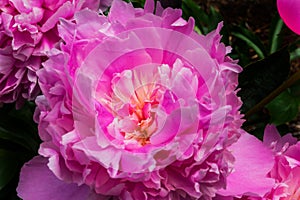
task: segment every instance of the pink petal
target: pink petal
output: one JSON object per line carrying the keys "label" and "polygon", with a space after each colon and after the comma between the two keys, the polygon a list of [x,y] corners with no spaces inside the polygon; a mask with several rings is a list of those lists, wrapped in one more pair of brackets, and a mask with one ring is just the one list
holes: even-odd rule
{"label": "pink petal", "polygon": [[48,159],[40,156],[36,156],[30,161],[24,165],[21,171],[19,184],[17,188],[18,196],[25,200],[64,200],[68,199],[77,200],[85,200],[89,197],[90,189],[86,186],[79,186],[73,183],[71,184],[66,183],[60,180],[51,172],[47,166]]}
{"label": "pink petal", "polygon": [[274,180],[266,177],[267,173],[272,169],[274,162],[274,157],[272,151],[256,138],[248,133],[243,133],[239,139],[237,143],[233,144],[229,149],[233,154],[235,158],[234,169],[232,173],[228,176],[227,181],[227,188],[218,192],[220,195],[229,196],[241,196],[244,194],[252,194],[255,196],[262,196],[272,189],[274,184]]}
{"label": "pink petal", "polygon": [[287,143],[291,145],[295,144],[297,143],[297,139],[292,136],[292,134],[286,134],[285,136],[281,137],[275,125],[267,125],[265,129],[264,134],[263,141],[265,145],[269,147],[273,147],[273,145],[275,145],[274,148],[275,152],[279,152],[285,145]]}
{"label": "pink petal", "polygon": [[133,7],[131,5],[121,1],[122,0],[116,0],[112,2],[112,5],[108,17],[112,22],[117,21],[123,25],[125,25],[128,20],[134,18],[135,16],[135,11]]}
{"label": "pink petal", "polygon": [[66,18],[67,18],[73,15],[74,11],[74,4],[73,6],[70,2],[66,2],[47,20],[41,28],[41,31],[44,32],[48,31],[54,27],[57,23],[61,17]]}
{"label": "pink petal", "polygon": [[277,130],[275,125],[267,125],[264,131],[264,135],[263,139],[264,143],[268,146],[272,146],[271,145],[274,141],[278,141],[281,137],[278,131]]}
{"label": "pink petal", "polygon": [[144,8],[145,13],[146,12],[153,13],[155,9],[155,2],[152,0],[146,0]]}

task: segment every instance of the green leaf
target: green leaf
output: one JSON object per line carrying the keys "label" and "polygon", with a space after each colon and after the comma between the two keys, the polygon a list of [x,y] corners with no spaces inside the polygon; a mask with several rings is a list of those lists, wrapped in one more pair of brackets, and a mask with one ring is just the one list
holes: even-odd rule
{"label": "green leaf", "polygon": [[270,35],[271,39],[270,44],[270,52],[271,54],[275,52],[279,49],[282,39],[282,35],[280,33],[284,25],[284,24],[281,18],[277,15],[273,23],[272,24],[270,31]]}
{"label": "green leaf", "polygon": [[289,88],[290,89],[290,93],[292,96],[296,98],[300,98],[300,80],[298,80],[294,85]]}
{"label": "green leaf", "polygon": [[198,28],[199,32],[204,33],[204,31],[202,23],[208,20],[208,16],[200,6],[196,4],[193,0],[183,0],[182,4],[183,18],[187,19],[186,20],[190,17],[192,17],[195,19],[195,23]]}
{"label": "green leaf", "polygon": [[206,13],[204,9],[203,9],[196,3],[192,0],[182,0],[182,2],[183,18],[187,19],[192,16],[195,20],[195,24],[197,28],[197,32],[201,32],[202,34],[206,34],[210,32],[215,29],[220,21],[222,21],[222,17],[220,14],[215,8],[211,7],[208,13]]}
{"label": "green leaf", "polygon": [[8,184],[9,182],[14,176],[17,171],[18,167],[18,158],[16,153],[0,149],[0,186],[0,190]]}
{"label": "green leaf", "polygon": [[261,41],[253,32],[242,26],[237,26],[239,27],[234,27],[232,32],[231,34],[237,38],[243,41],[251,48],[256,52],[259,57],[260,58],[264,58],[267,54],[267,53],[263,44]]}
{"label": "green leaf", "polygon": [[208,32],[210,32],[216,29],[216,28],[219,22],[220,23],[222,20],[223,22],[223,18],[222,16],[215,8],[211,6],[210,8],[209,17],[210,22],[206,22],[208,23]]}
{"label": "green leaf", "polygon": [[19,110],[15,110],[14,105],[6,104],[0,109],[0,139],[6,140],[14,143],[25,148],[33,153],[37,152],[40,141],[37,131],[37,124],[33,122],[33,113],[34,107],[32,107],[27,103],[23,108]]}
{"label": "green leaf", "polygon": [[11,132],[2,127],[0,127],[0,138],[6,140],[8,140],[14,143],[18,144],[31,151],[36,151],[38,145],[36,141],[30,137],[27,137],[26,133],[20,133],[22,132],[14,133],[16,132]]}
{"label": "green leaf", "polygon": [[251,64],[246,67],[239,77],[239,88],[242,88],[238,93],[242,100],[243,101],[242,112],[245,113],[251,109],[280,85],[285,81],[288,76],[290,68],[289,54],[286,48],[282,50],[277,52],[257,62]]}
{"label": "green leaf", "polygon": [[266,106],[270,114],[271,118],[270,122],[276,125],[280,125],[295,119],[299,111],[300,100],[299,96],[298,98],[292,95],[290,88],[282,93]]}
{"label": "green leaf", "polygon": [[290,53],[290,60],[292,60],[299,59],[300,57],[300,47],[296,49],[291,52]]}
{"label": "green leaf", "polygon": [[246,49],[242,47],[244,46],[238,45],[234,45],[234,46],[231,44],[229,45],[233,46],[233,53],[232,51],[229,55],[232,59],[237,60],[238,60],[239,65],[243,66],[247,66],[248,65],[252,62],[250,56],[249,57],[249,52],[245,50]]}
{"label": "green leaf", "polygon": [[138,7],[143,8],[145,3],[145,0],[125,0],[123,1],[130,2],[132,3],[134,7]]}

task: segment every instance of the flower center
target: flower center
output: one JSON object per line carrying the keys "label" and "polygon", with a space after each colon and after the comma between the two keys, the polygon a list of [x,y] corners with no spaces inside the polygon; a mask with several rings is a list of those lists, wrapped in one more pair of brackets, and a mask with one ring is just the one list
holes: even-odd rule
{"label": "flower center", "polygon": [[153,110],[157,107],[159,103],[158,98],[159,94],[157,93],[158,89],[156,84],[150,84],[136,89],[133,96],[131,98],[129,110],[129,115],[131,120],[136,123],[136,129],[131,132],[121,132],[125,139],[128,140],[134,139],[140,143],[141,145],[145,145],[150,143],[150,138],[153,133],[157,130],[157,126],[155,120],[155,113]]}
{"label": "flower center", "polygon": [[112,79],[107,80],[105,77],[99,82],[95,97],[102,107],[106,107],[104,115],[109,115],[109,117],[103,117],[103,121],[99,118],[102,127],[109,140],[128,149],[138,149],[148,144],[155,145],[167,143],[171,141],[178,135],[183,135],[190,132],[189,126],[196,130],[198,124],[193,122],[198,119],[198,101],[195,101],[195,96],[199,87],[197,77],[190,68],[185,67],[181,60],[177,59],[172,66],[165,64],[160,65],[152,63],[141,65],[132,69],[112,74]]}
{"label": "flower center", "polygon": [[114,120],[108,127],[110,134],[116,136],[117,135],[122,136],[125,144],[137,144],[143,146],[150,143],[150,138],[157,129],[157,124],[156,110],[163,95],[165,90],[165,88],[159,84],[159,76],[155,75],[155,73],[146,73],[140,70],[126,70],[120,73],[115,74],[111,82],[111,87],[112,91],[110,95],[100,98],[100,102],[113,114]]}

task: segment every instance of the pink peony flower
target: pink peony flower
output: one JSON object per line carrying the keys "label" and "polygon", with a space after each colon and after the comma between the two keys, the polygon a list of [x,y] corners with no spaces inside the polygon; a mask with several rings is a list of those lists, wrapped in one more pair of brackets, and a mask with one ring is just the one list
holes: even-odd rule
{"label": "pink peony flower", "polygon": [[297,142],[297,138],[293,138],[291,134],[288,134],[281,138],[280,134],[279,134],[274,125],[268,125],[265,130],[264,140],[265,144],[271,147],[276,155],[275,158],[275,163],[272,170],[270,172],[268,176],[275,179],[276,183],[272,190],[265,196],[265,199],[276,200],[296,200],[300,199],[300,142]]}
{"label": "pink peony flower", "polygon": [[[89,10],[83,10],[76,13],[73,20],[62,20],[58,28],[59,34],[63,41],[58,49],[52,49],[49,61],[44,62],[44,68],[38,71],[39,84],[44,95],[37,98],[36,119],[39,123],[39,133],[43,142],[39,150],[40,156],[35,158],[23,167],[18,188],[18,195],[25,200],[30,199],[56,200],[65,198],[88,199],[212,199],[221,188],[226,188],[226,178],[231,173],[235,159],[229,147],[233,146],[242,133],[243,142],[237,143],[245,146],[248,136],[240,128],[243,121],[239,111],[241,100],[236,96],[237,76],[242,69],[226,55],[231,49],[220,42],[221,37],[219,33],[222,25],[218,26],[217,30],[205,36],[197,35],[194,31],[194,19],[186,21],[181,18],[181,10],[168,8],[163,10],[158,2],[154,15],[154,0],[146,1],[144,9],[136,8],[120,0],[114,0],[108,17]],[[248,148],[242,152],[251,154],[252,149]],[[43,185],[37,182],[43,175]],[[61,187],[64,197],[56,189]]]}
{"label": "pink peony flower", "polygon": [[300,35],[300,1],[298,0],[277,0],[277,7],[280,15],[283,20],[288,27],[293,31],[299,35]]}
{"label": "pink peony flower", "polygon": [[41,62],[46,59],[46,54],[60,39],[58,35],[56,26],[60,18],[70,19],[73,15],[75,11],[85,8],[89,8],[95,10],[99,9],[99,1],[95,0],[80,0],[72,1],[68,0],[54,1],[32,1],[10,0],[0,0],[0,66],[0,103],[6,103],[17,102],[17,108],[21,106],[25,100],[33,100],[39,93],[36,72],[41,66]]}
{"label": "pink peony flower", "polygon": [[268,178],[267,175],[272,168],[274,163],[274,157],[271,150],[255,137],[250,135],[251,134],[244,133],[237,142],[228,148],[229,151],[231,151],[235,159],[234,166],[232,173],[227,177],[227,187],[218,191],[219,196],[214,200],[231,200],[235,198],[239,199],[244,196],[250,196],[249,200],[253,197],[261,199],[259,198],[263,197],[271,189],[274,184],[274,180],[272,178]]}
{"label": "pink peony flower", "polygon": [[[267,125],[265,129],[264,138],[264,145],[273,151],[273,153],[275,156],[275,162],[272,167],[268,172],[267,176],[275,180],[275,182],[273,186],[267,193],[260,197],[253,194],[246,194],[242,196],[237,195],[233,195],[225,197],[219,197],[215,199],[218,200],[278,200],[296,200],[300,199],[300,142],[290,134],[286,134],[282,138],[274,125]],[[265,151],[260,151],[260,154],[267,152]],[[261,181],[256,181],[259,183]]]}

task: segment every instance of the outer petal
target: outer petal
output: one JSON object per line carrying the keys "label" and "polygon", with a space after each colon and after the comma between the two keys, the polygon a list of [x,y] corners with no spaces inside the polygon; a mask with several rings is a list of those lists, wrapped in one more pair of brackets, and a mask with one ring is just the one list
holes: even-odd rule
{"label": "outer petal", "polygon": [[256,138],[249,134],[245,133],[241,135],[239,140],[229,148],[232,152],[236,160],[234,164],[234,171],[228,176],[227,183],[227,188],[224,190],[220,190],[219,194],[226,196],[241,196],[244,194],[248,194],[256,196],[262,196],[268,192],[272,188],[274,184],[274,180],[266,177],[267,173],[272,169],[274,162],[274,157],[271,150],[265,146]]}
{"label": "outer petal", "polygon": [[290,29],[296,33],[300,35],[300,1],[298,0],[277,0],[277,7],[280,15],[283,20]]}
{"label": "outer petal", "polygon": [[116,0],[112,2],[112,5],[108,16],[109,18],[112,22],[117,21],[123,25],[125,25],[128,20],[134,18],[135,16],[135,10],[131,5],[126,3],[119,0]]}
{"label": "outer petal", "polygon": [[40,156],[36,156],[22,167],[19,184],[17,188],[18,196],[25,200],[65,200],[69,199],[76,200],[85,200],[88,198],[90,191],[89,187],[85,186],[79,186],[76,184],[69,184],[64,182],[60,180],[51,172],[47,166],[48,159]]}
{"label": "outer petal", "polygon": [[284,146],[288,143],[290,145],[296,144],[297,143],[297,139],[292,136],[293,135],[289,133],[282,137],[281,136],[276,128],[276,126],[274,125],[267,125],[265,129],[264,134],[263,141],[266,146],[274,148],[275,152],[277,152],[281,151]]}

